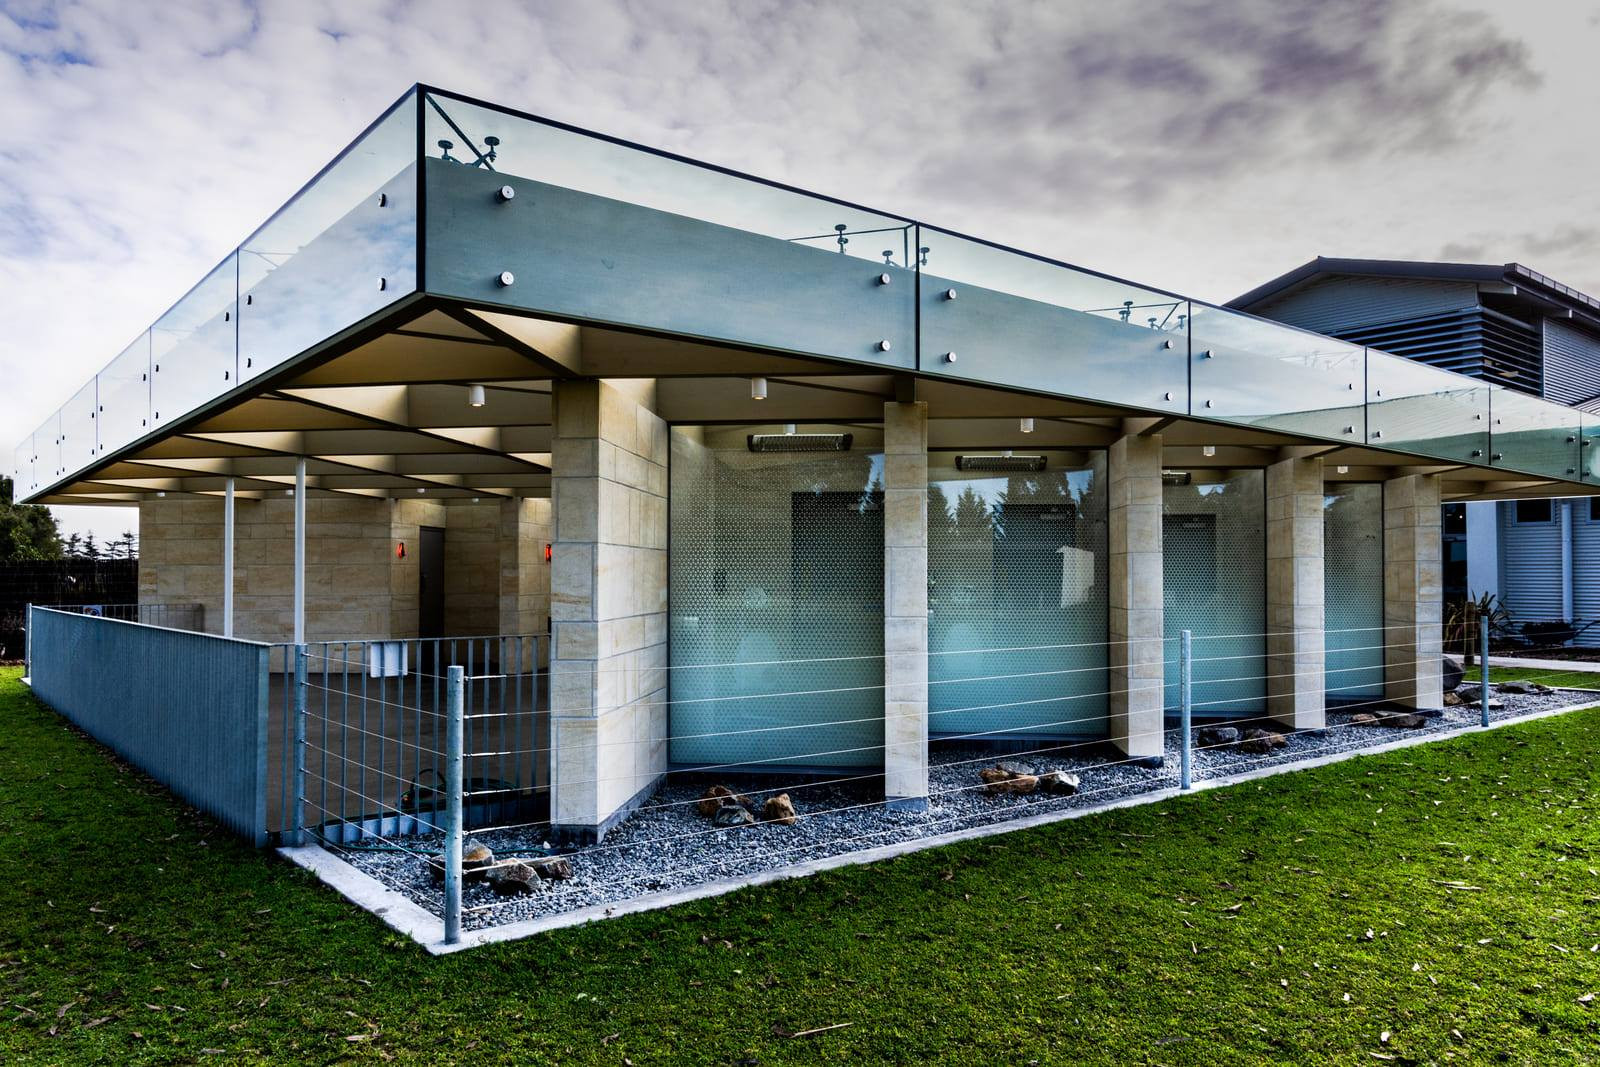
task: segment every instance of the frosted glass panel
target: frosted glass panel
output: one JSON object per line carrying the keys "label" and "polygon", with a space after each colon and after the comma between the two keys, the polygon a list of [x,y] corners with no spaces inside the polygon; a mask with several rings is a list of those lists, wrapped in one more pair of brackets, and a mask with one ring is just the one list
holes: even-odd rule
{"label": "frosted glass panel", "polygon": [[1196,484],[1164,486],[1164,623],[1167,640],[1166,707],[1179,706],[1177,650],[1180,632],[1187,628],[1193,634],[1193,712],[1196,718],[1261,714],[1265,703],[1265,504],[1263,471],[1253,470],[1226,475],[1201,471],[1192,472]]}
{"label": "frosted glass panel", "polygon": [[987,476],[955,470],[955,454],[930,455],[928,512],[930,733],[936,736],[1101,736],[1105,733],[1107,602],[1105,477],[1103,453],[1047,453],[1043,472]]}
{"label": "frosted glass panel", "polygon": [[1324,539],[1326,659],[1326,689],[1329,700],[1355,700],[1382,696],[1384,679],[1383,552],[1382,486],[1378,484],[1329,485],[1324,496]]}
{"label": "frosted glass panel", "polygon": [[753,453],[746,447],[745,428],[675,429],[672,434],[670,540],[671,762],[678,764],[751,764],[829,767],[879,767],[883,760],[883,569],[882,456],[868,449],[837,453]]}

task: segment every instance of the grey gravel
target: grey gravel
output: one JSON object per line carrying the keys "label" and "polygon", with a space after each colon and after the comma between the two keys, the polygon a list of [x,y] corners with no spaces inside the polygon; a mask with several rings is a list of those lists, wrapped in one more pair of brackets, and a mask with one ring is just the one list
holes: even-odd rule
{"label": "grey gravel", "polygon": [[[744,788],[757,810],[768,796],[787,791],[801,816],[795,826],[765,824],[719,828],[694,809],[706,786],[668,782],[607,834],[599,845],[564,851],[575,873],[570,880],[542,882],[537,893],[507,898],[478,883],[464,887],[463,925],[469,929],[503,924],[717,880],[743,877],[796,863],[1052,811],[1097,807],[1137,794],[1178,784],[1180,732],[1168,729],[1166,758],[1159,768],[1116,758],[1104,745],[1060,744],[1058,749],[1024,753],[1030,772],[1068,771],[1082,778],[1077,794],[990,795],[983,790],[977,771],[998,764],[1022,767],[1023,759],[979,746],[935,749],[930,768],[930,805],[922,812],[889,809],[862,783],[787,784],[765,792]],[[1326,730],[1285,733],[1287,744],[1266,755],[1248,755],[1232,745],[1193,749],[1192,776],[1197,780],[1371,747],[1412,735],[1453,733],[1480,722],[1477,706],[1448,707],[1415,729],[1349,725],[1352,711],[1330,711]],[[347,861],[437,915],[442,911],[442,893],[422,857],[442,847],[439,835],[404,839],[407,852],[337,849]],[[1560,690],[1546,694],[1501,693],[1491,704],[1491,721],[1515,719],[1535,712],[1593,702],[1596,694]],[[529,855],[546,844],[542,826],[473,834],[503,859]]]}

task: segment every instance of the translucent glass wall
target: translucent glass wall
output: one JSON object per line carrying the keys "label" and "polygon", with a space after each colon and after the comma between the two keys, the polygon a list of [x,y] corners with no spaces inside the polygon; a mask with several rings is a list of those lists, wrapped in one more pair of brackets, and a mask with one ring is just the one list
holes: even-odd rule
{"label": "translucent glass wall", "polygon": [[1166,706],[1173,708],[1179,705],[1178,635],[1186,628],[1193,634],[1192,706],[1196,717],[1261,714],[1265,703],[1265,472],[1249,470],[1231,473],[1193,472],[1194,484],[1163,486],[1164,627],[1167,639]]}
{"label": "translucent glass wall", "polygon": [[39,457],[19,484],[19,495],[42,490],[155,431],[173,424],[244,382],[324,341],[416,290],[417,228],[416,145],[419,97],[409,93],[242,245],[220,263],[96,375],[53,418],[45,438],[34,441]]}
{"label": "translucent glass wall", "polygon": [[1383,490],[1381,484],[1328,484],[1324,496],[1324,562],[1326,689],[1329,700],[1357,700],[1382,696],[1384,688],[1383,521]]}
{"label": "translucent glass wall", "polygon": [[822,767],[879,767],[883,760],[883,562],[882,455],[871,447],[840,453],[751,453],[743,428],[675,428],[672,433],[669,565],[671,760],[676,764],[785,764]]}
{"label": "translucent glass wall", "polygon": [[1043,472],[988,476],[956,470],[953,452],[929,455],[928,540],[929,604],[929,728],[932,736],[1018,737],[1104,735],[1107,683],[1107,507],[1103,453],[1051,452]]}

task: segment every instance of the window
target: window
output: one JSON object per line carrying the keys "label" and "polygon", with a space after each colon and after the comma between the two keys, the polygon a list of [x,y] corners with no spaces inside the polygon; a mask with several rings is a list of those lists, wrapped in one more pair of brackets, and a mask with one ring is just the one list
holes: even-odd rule
{"label": "window", "polygon": [[1552,521],[1552,501],[1544,499],[1542,500],[1523,500],[1515,502],[1515,521],[1520,524],[1531,523],[1546,523]]}
{"label": "window", "polygon": [[1590,497],[1588,514],[1591,521],[1600,521],[1600,497]]}

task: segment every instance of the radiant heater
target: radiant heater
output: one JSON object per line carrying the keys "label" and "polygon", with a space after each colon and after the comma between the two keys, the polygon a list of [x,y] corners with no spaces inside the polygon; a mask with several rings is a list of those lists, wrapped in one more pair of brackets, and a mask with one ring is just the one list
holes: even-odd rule
{"label": "radiant heater", "polygon": [[821,433],[786,433],[782,434],[750,434],[747,438],[749,451],[760,453],[837,452],[849,451],[853,442],[853,435],[848,433],[839,434]]}
{"label": "radiant heater", "polygon": [[983,455],[959,455],[955,457],[956,469],[962,471],[993,472],[1038,472],[1046,469],[1047,461],[1045,456],[1039,455],[981,454]]}

